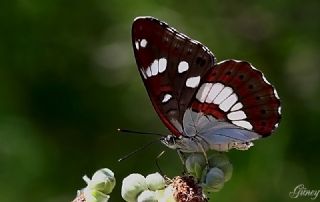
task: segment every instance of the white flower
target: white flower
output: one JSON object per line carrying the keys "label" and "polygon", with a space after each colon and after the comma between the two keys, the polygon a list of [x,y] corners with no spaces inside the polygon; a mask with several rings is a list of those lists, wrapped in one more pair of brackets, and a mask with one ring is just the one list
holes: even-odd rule
{"label": "white flower", "polygon": [[162,189],[164,189],[165,185],[165,180],[158,172],[156,173],[150,174],[147,176],[146,177],[146,181],[147,185],[150,190],[154,191]]}
{"label": "white flower", "polygon": [[204,154],[198,153],[192,153],[187,157],[185,165],[186,167],[187,172],[198,179],[201,179],[201,177],[203,173],[203,171],[206,165],[206,161],[203,155]]}
{"label": "white flower", "polygon": [[114,174],[111,170],[107,168],[103,168],[95,172],[92,178],[88,183],[88,187],[91,189],[101,192],[105,194],[110,194],[114,188],[116,183],[116,178],[115,180]]}
{"label": "white flower", "polygon": [[130,175],[123,179],[121,191],[121,195],[124,200],[128,202],[132,202],[136,201],[138,196],[142,191],[147,190],[147,186],[145,177],[140,174],[130,174]]}
{"label": "white flower", "polygon": [[139,195],[137,199],[137,202],[158,202],[158,200],[156,198],[156,193],[154,191],[146,190],[144,191],[140,194]]}

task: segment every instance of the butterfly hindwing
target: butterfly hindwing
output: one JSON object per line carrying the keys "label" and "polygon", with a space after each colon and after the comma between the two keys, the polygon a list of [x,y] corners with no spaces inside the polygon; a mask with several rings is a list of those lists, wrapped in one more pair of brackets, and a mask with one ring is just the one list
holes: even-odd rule
{"label": "butterfly hindwing", "polygon": [[244,129],[251,130],[263,136],[268,136],[277,126],[281,117],[281,113],[280,100],[274,87],[269,83],[261,72],[256,69],[248,62],[231,60],[227,60],[217,64],[207,73],[203,79],[192,106],[193,110],[202,112],[205,114],[209,114],[220,120],[229,122]]}

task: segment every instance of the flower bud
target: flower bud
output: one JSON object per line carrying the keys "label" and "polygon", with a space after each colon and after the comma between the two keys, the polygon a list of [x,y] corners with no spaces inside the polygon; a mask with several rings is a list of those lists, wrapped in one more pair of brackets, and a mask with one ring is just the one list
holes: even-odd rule
{"label": "flower bud", "polygon": [[165,180],[158,172],[156,173],[150,174],[147,176],[146,177],[146,181],[147,185],[150,190],[154,191],[162,189],[164,189],[165,185]]}
{"label": "flower bud", "polygon": [[230,180],[232,176],[233,168],[233,167],[229,160],[225,154],[216,153],[209,157],[209,165],[211,168],[216,167],[217,167],[222,170],[224,174],[225,182]]}
{"label": "flower bud", "polygon": [[206,160],[202,153],[192,153],[187,157],[185,165],[186,167],[187,172],[196,178],[199,179],[201,178],[203,171],[206,165]]}
{"label": "flower bud", "polygon": [[146,190],[144,191],[140,194],[139,195],[137,199],[137,202],[158,202],[158,200],[156,198],[156,193],[154,191]]}
{"label": "flower bud", "polygon": [[211,168],[215,167],[219,167],[224,164],[229,163],[229,161],[228,157],[224,154],[219,153],[215,153],[213,154],[208,158],[209,164],[209,165]]}
{"label": "flower bud", "polygon": [[114,174],[111,170],[107,168],[103,168],[95,172],[91,180],[86,183],[88,183],[88,187],[93,190],[98,191],[104,194],[110,194],[115,186],[116,182],[116,180],[114,176]]}
{"label": "flower bud", "polygon": [[203,186],[204,190],[208,192],[216,192],[220,190],[223,187],[224,183],[224,174],[222,170],[216,167],[210,169],[206,176],[205,184]]}
{"label": "flower bud", "polygon": [[142,191],[147,190],[147,186],[145,177],[140,174],[130,174],[130,175],[123,179],[121,191],[121,195],[124,200],[128,202],[131,202],[136,201],[138,196]]}
{"label": "flower bud", "polygon": [[233,171],[233,166],[230,162],[228,163],[227,163],[223,165],[222,164],[219,168],[223,171],[224,175],[225,182],[229,181],[231,179]]}

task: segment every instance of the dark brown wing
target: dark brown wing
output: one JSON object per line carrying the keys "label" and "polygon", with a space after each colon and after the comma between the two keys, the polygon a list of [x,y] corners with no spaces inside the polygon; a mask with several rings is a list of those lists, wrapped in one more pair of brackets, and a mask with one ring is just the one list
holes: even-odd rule
{"label": "dark brown wing", "polygon": [[256,69],[248,62],[231,60],[227,60],[219,63],[207,73],[201,82],[201,85],[192,106],[194,110],[209,114],[220,120],[227,121],[241,127],[255,132],[263,136],[268,136],[277,127],[281,117],[281,111],[280,100],[275,89],[266,79],[262,73]]}
{"label": "dark brown wing", "polygon": [[135,19],[132,28],[132,40],[134,52],[138,68],[152,103],[160,118],[170,131],[176,136],[180,136],[182,131],[182,121],[183,115],[187,107],[190,107],[191,101],[199,87],[201,78],[205,75],[208,70],[212,68],[215,62],[214,55],[203,45],[176,31],[174,28],[170,27],[165,23],[151,17],[140,17]]}

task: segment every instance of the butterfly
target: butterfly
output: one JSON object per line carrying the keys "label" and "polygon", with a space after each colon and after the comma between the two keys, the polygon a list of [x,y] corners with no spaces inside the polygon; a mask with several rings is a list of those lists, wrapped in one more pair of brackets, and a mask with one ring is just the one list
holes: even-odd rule
{"label": "butterfly", "polygon": [[151,101],[155,110],[164,124],[172,134],[161,138],[161,142],[170,148],[185,152],[204,152],[210,150],[227,151],[233,148],[240,150],[246,150],[253,145],[252,141],[269,136],[278,126],[281,116],[281,110],[280,99],[274,87],[270,84],[262,73],[247,62],[230,59],[217,63],[214,55],[207,47],[172,28],[166,23],[152,17],[139,17],[134,20],[132,27],[132,43],[137,66]]}

